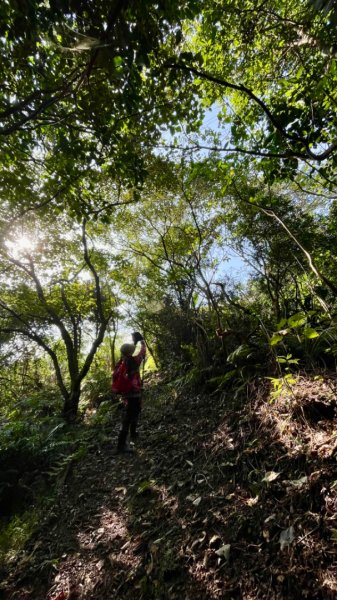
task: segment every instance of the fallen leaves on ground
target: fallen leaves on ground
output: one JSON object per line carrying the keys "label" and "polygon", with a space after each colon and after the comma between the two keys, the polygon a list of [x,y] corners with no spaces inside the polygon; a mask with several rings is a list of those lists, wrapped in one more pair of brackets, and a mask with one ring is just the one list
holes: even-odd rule
{"label": "fallen leaves on ground", "polygon": [[281,397],[270,406],[266,389],[241,403],[230,398],[225,406],[209,396],[182,397],[174,403],[151,408],[150,399],[142,419],[142,439],[134,455],[113,456],[111,445],[102,446],[84,458],[61,492],[51,514],[6,576],[2,591],[5,598],[19,600],[45,600],[164,599],[288,599],[307,598],[319,600],[336,598],[337,588],[336,549],[337,514],[337,467],[334,451],[336,423],[307,409],[302,413],[298,407],[301,401],[308,407],[311,399],[316,408],[334,401],[335,380],[315,381],[302,378],[293,391],[296,407],[288,397]]}

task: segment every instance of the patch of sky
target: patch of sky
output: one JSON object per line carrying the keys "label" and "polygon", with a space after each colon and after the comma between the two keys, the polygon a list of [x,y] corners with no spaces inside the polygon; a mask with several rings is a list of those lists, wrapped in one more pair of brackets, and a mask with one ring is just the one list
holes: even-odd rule
{"label": "patch of sky", "polygon": [[[205,110],[202,123],[198,133],[192,134],[187,134],[185,125],[181,123],[181,133],[177,136],[173,136],[168,129],[162,129],[162,144],[154,151],[162,156],[168,153],[178,160],[183,154],[186,160],[201,159],[206,159],[212,150],[198,147],[208,138],[212,139],[213,143],[216,138],[220,148],[225,146],[230,134],[228,123],[222,122],[220,115],[222,108],[219,103],[215,103]],[[250,276],[251,270],[243,258],[236,253],[230,246],[224,245],[221,249],[219,248],[217,252],[217,257],[219,261],[219,274],[225,278],[229,277],[236,283],[245,283]],[[220,256],[225,257],[220,260]]]}

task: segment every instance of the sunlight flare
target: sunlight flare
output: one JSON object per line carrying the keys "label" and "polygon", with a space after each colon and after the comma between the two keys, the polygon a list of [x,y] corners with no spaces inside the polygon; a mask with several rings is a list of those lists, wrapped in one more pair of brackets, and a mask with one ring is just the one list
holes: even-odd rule
{"label": "sunlight flare", "polygon": [[27,235],[23,234],[23,235],[18,236],[11,239],[6,242],[6,245],[12,255],[18,257],[18,256],[32,252],[36,246],[36,241]]}
{"label": "sunlight flare", "polygon": [[18,250],[26,251],[30,251],[34,249],[35,245],[35,242],[29,237],[25,235],[24,235],[20,237],[14,242]]}

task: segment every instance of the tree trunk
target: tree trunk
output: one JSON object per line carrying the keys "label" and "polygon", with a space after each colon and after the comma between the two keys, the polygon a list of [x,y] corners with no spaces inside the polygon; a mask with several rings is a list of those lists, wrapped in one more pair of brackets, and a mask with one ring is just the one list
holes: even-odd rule
{"label": "tree trunk", "polygon": [[79,403],[80,398],[81,390],[80,386],[75,386],[71,391],[67,397],[64,400],[62,415],[68,422],[74,421],[77,415]]}
{"label": "tree trunk", "polygon": [[111,370],[113,370],[116,365],[116,336],[117,338],[116,330],[114,330],[113,338],[110,332],[109,337],[110,355],[111,359]]}

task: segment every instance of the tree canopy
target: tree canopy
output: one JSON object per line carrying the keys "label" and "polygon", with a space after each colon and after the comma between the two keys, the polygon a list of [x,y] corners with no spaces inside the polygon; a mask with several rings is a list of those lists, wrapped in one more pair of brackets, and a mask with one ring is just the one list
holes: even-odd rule
{"label": "tree canopy", "polygon": [[168,122],[173,124],[188,111],[196,112],[196,102],[176,87],[174,91],[166,86],[167,73],[160,66],[161,46],[178,48],[182,37],[181,22],[188,17],[193,17],[197,9],[197,2],[87,2],[37,2],[3,3],[1,10],[0,46],[3,82],[1,87],[0,114],[2,145],[2,190],[10,188],[14,203],[18,203],[18,193],[39,183],[39,194],[48,202],[58,205],[67,197],[77,205],[78,201],[74,196],[74,187],[82,182],[87,187],[98,172],[123,184],[134,186],[140,185],[144,178],[144,154],[148,140],[159,139],[161,125]]}
{"label": "tree canopy", "polygon": [[[248,0],[244,2],[119,2],[60,1],[4,2],[1,8],[0,50],[3,70],[0,98],[1,172],[0,176],[3,279],[2,336],[23,333],[36,339],[53,360],[63,396],[68,393],[51,341],[57,329],[66,348],[70,380],[83,379],[109,326],[109,320],[119,317],[146,326],[154,360],[161,362],[154,349],[162,332],[165,309],[190,324],[177,345],[194,362],[193,343],[205,344],[211,357],[209,328],[229,326],[233,311],[248,318],[262,311],[273,330],[281,318],[310,304],[331,316],[337,290],[333,249],[336,145],[335,100],[336,8],[328,3]],[[96,342],[88,364],[84,356],[72,357],[85,321],[98,326]],[[225,271],[232,251],[246,264],[246,281],[232,281]],[[44,241],[15,255],[24,239],[40,238],[37,229],[43,228]],[[36,302],[36,315],[28,306]],[[59,255],[58,269],[52,264]],[[77,364],[71,376],[73,359]]]}
{"label": "tree canopy", "polygon": [[[33,573],[43,595],[60,600],[77,594],[69,583],[66,595],[60,584],[66,566],[93,598],[111,597],[111,589],[125,598],[193,597],[205,581],[205,597],[300,597],[324,598],[337,589],[331,541],[335,540],[336,439],[337,275],[336,232],[337,104],[337,8],[332,0],[2,0],[0,12],[0,511],[7,517],[0,529],[0,590],[20,585],[12,597],[20,597],[27,561],[38,565]],[[150,431],[134,464],[118,469],[109,452],[122,404],[111,392],[111,371],[119,359],[119,345],[128,340],[132,331],[143,334],[148,351],[144,374],[150,401]],[[47,515],[40,539],[34,537],[41,515]],[[50,535],[54,536],[45,557],[40,555]],[[93,578],[83,571],[91,557]],[[47,589],[58,568],[61,578]],[[86,509],[97,530],[82,516]],[[237,588],[240,571],[249,573]],[[71,477],[79,464],[80,481]],[[64,529],[53,527],[55,514]]]}

